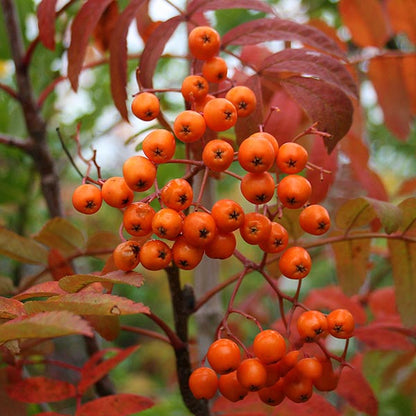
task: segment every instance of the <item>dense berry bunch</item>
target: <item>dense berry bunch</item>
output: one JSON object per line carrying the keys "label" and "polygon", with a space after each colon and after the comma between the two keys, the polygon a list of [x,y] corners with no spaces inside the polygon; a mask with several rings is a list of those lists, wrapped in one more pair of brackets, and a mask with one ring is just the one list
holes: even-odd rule
{"label": "dense berry bunch", "polygon": [[[202,364],[189,378],[189,387],[197,399],[210,399],[218,392],[231,401],[242,400],[250,391],[258,392],[259,400],[274,406],[286,398],[298,402],[308,401],[314,389],[326,391],[334,389],[345,358],[346,348],[343,356],[334,356],[323,348],[320,354],[312,355],[306,346],[330,336],[347,340],[353,335],[354,319],[346,309],[337,309],[327,314],[305,308],[298,301],[300,282],[310,274],[313,258],[303,246],[291,244],[290,232],[280,222],[282,210],[299,210],[299,226],[307,233],[316,236],[326,233],[330,226],[330,216],[323,206],[309,203],[313,187],[303,173],[308,163],[308,151],[295,140],[279,144],[278,140],[261,126],[237,145],[219,137],[218,133],[233,129],[238,119],[250,116],[259,104],[252,89],[229,80],[227,62],[218,55],[220,50],[220,37],[213,28],[202,26],[191,30],[189,37],[189,48],[193,60],[200,63],[201,72],[185,77],[178,91],[183,97],[185,108],[172,120],[171,128],[154,128],[142,141],[142,154],[132,155],[123,163],[121,176],[95,180],[88,177],[73,193],[73,206],[81,213],[92,214],[98,211],[103,202],[122,211],[121,242],[113,251],[114,267],[129,272],[140,264],[147,270],[160,270],[172,265],[185,270],[195,269],[204,256],[223,260],[234,255],[245,264],[241,280],[252,266],[238,250],[239,243],[258,246],[265,256],[257,268],[271,284],[280,299],[292,302],[292,308],[287,313],[281,308],[287,334],[271,329],[264,330],[254,317],[248,317],[256,322],[260,330],[249,349],[228,329],[227,316],[234,312],[231,301],[226,315],[217,331],[218,336],[205,355],[209,365]],[[219,199],[210,207],[201,204],[206,177],[228,175],[239,184],[241,200]],[[155,120],[160,114],[161,108],[157,90],[146,90],[134,95],[131,107],[133,114],[143,121]],[[264,271],[264,260],[270,255],[275,257],[281,275],[299,282],[295,297],[284,296]],[[160,183],[158,177],[159,165],[179,162],[187,166],[186,175]],[[303,308],[303,312],[296,318],[297,336],[291,336],[288,322]],[[195,190],[192,185],[193,177],[200,172],[204,178],[200,189]],[[177,146],[185,146],[187,159],[174,159]],[[333,363],[338,363],[338,369],[333,369]]]}

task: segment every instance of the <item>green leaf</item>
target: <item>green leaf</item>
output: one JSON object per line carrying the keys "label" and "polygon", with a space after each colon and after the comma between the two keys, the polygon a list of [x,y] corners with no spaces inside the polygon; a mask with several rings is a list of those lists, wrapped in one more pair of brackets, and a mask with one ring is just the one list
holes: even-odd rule
{"label": "green leaf", "polygon": [[25,338],[50,338],[74,334],[81,334],[89,336],[93,334],[87,322],[80,317],[68,311],[55,311],[53,312],[47,312],[36,314],[29,316],[16,318],[0,325],[0,343],[11,340]]}
{"label": "green leaf", "polygon": [[48,265],[48,250],[43,246],[32,239],[21,236],[16,233],[5,228],[0,228],[0,254],[8,257],[23,263]]}
{"label": "green leaf", "polygon": [[349,230],[352,228],[358,228],[368,225],[373,219],[378,218],[386,231],[389,234],[398,230],[402,219],[402,211],[396,206],[388,202],[366,197],[360,197],[348,201],[341,206],[338,211],[335,218],[335,223],[339,228]]}
{"label": "green leaf", "polygon": [[[347,295],[352,295],[358,293],[366,278],[368,271],[368,262],[370,251],[371,239],[365,238],[361,239],[349,240],[333,243],[332,246],[335,256],[336,270],[339,283],[343,291]],[[360,234],[354,234],[358,236]]]}
{"label": "green leaf", "polygon": [[122,271],[115,271],[102,276],[95,275],[91,274],[81,274],[69,276],[60,279],[59,284],[61,288],[68,292],[77,292],[92,283],[96,282],[100,282],[106,284],[125,284],[130,285],[136,287],[141,287],[144,281],[143,275],[132,271],[127,273]]}
{"label": "green leaf", "polygon": [[400,314],[404,325],[408,326],[412,326],[416,325],[416,304],[415,300],[416,286],[416,243],[412,243],[407,241],[389,239],[388,244],[390,254],[390,258],[395,286],[397,308]]}
{"label": "green leaf", "polygon": [[65,256],[70,256],[83,251],[85,246],[85,239],[83,233],[66,219],[58,217],[55,217],[47,222],[37,234],[32,238],[45,245],[57,249]]}
{"label": "green leaf", "polygon": [[143,313],[149,313],[149,308],[141,303],[136,303],[129,299],[113,295],[100,293],[82,292],[52,297],[44,301],[30,301],[25,303],[25,309],[27,313],[33,313],[45,311],[64,310],[81,315],[103,315],[114,316]]}

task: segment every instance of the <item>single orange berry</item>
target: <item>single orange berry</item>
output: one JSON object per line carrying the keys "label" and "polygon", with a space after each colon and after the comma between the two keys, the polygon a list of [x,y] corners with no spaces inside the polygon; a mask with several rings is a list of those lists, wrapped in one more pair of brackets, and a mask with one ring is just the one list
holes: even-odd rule
{"label": "single orange berry", "polygon": [[159,100],[155,94],[148,92],[143,92],[136,95],[133,99],[131,106],[132,111],[135,116],[140,119],[144,121],[150,121],[154,119],[159,115],[160,111],[160,104]]}
{"label": "single orange berry", "polygon": [[219,33],[214,29],[208,26],[198,26],[191,30],[188,36],[188,42],[190,53],[197,59],[203,60],[207,60],[217,55],[219,51],[221,39]]}
{"label": "single orange berry", "polygon": [[100,208],[102,204],[102,193],[100,188],[94,185],[90,184],[82,184],[76,188],[73,192],[72,197],[72,203],[74,208],[79,212],[85,214],[93,214],[97,212]]}

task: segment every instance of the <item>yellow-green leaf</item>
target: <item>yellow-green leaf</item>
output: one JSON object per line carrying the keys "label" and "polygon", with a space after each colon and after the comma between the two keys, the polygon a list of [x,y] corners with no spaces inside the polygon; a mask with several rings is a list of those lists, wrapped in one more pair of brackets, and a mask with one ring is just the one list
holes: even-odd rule
{"label": "yellow-green leaf", "polygon": [[130,285],[136,287],[141,287],[144,281],[143,275],[133,271],[128,273],[121,271],[115,271],[102,276],[95,275],[91,274],[79,274],[75,275],[67,276],[59,280],[59,286],[63,289],[68,292],[77,292],[90,284],[95,282],[99,282],[105,284],[125,284]]}
{"label": "yellow-green leaf", "polygon": [[47,265],[48,251],[46,248],[30,238],[24,237],[16,233],[5,228],[0,228],[0,254],[8,257],[23,263],[32,264],[38,264]]}
{"label": "yellow-green leaf", "polygon": [[415,300],[416,288],[416,243],[401,240],[389,239],[388,244],[390,252],[390,258],[395,286],[396,299],[397,307],[403,322],[407,326],[412,326],[416,325],[416,304]]}
{"label": "yellow-green leaf", "polygon": [[45,311],[64,310],[81,315],[104,315],[113,316],[143,313],[149,313],[149,308],[141,303],[136,303],[131,300],[126,298],[108,294],[89,292],[79,292],[59,296],[55,296],[43,301],[30,301],[25,303],[25,309],[27,313],[32,313]]}
{"label": "yellow-green leaf", "polygon": [[352,295],[358,293],[366,278],[368,271],[368,262],[370,251],[371,239],[364,239],[346,240],[334,243],[331,245],[335,255],[336,268],[338,281],[344,293],[348,295]]}
{"label": "yellow-green leaf", "polygon": [[54,311],[48,312],[40,313],[25,317],[19,317],[0,325],[0,343],[15,339],[36,338],[51,338],[74,334],[81,334],[89,336],[93,334],[90,327],[87,322],[80,317],[68,311]]}
{"label": "yellow-green leaf", "polygon": [[57,249],[60,252],[65,256],[70,256],[79,252],[83,252],[85,247],[85,239],[83,233],[66,219],[59,217],[55,217],[47,222],[38,233],[34,235],[34,239],[49,247]]}

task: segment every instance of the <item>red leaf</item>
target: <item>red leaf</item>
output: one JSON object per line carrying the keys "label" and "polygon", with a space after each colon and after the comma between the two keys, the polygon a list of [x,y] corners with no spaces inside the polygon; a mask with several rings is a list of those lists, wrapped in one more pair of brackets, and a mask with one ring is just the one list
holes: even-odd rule
{"label": "red leaf", "polygon": [[101,51],[103,52],[108,50],[114,26],[119,14],[118,11],[118,6],[117,2],[113,0],[109,5],[101,16],[94,30],[93,34],[95,46]]}
{"label": "red leaf", "polygon": [[285,88],[306,112],[313,122],[318,122],[318,130],[332,134],[330,138],[324,139],[326,147],[329,153],[334,149],[337,143],[346,135],[352,124],[353,107],[351,101],[343,91],[334,85],[312,78],[303,78],[298,76],[294,76],[281,81],[282,86]]}
{"label": "red leaf", "polygon": [[77,394],[75,386],[67,382],[48,378],[41,376],[28,378],[12,384],[7,387],[7,391],[11,398],[27,403],[31,403],[54,402],[59,401],[73,397]]}
{"label": "red leaf", "polygon": [[[410,131],[410,126],[412,119],[412,115],[410,99],[407,89],[406,80],[403,67],[403,55],[386,54],[382,56],[378,56],[370,60],[368,75],[377,93],[379,103],[383,111],[385,124],[398,138],[404,140],[408,138]],[[390,82],[385,82],[387,78]],[[413,90],[413,96],[415,95]]]}
{"label": "red leaf", "polygon": [[398,312],[396,302],[395,290],[393,286],[390,286],[377,289],[370,292],[368,300],[368,304],[375,319],[379,320],[388,319],[398,316]]}
{"label": "red leaf", "polygon": [[377,0],[368,0],[364,1],[356,0],[341,0],[339,4],[339,12],[344,23],[348,28],[355,44],[362,47],[370,46],[383,47],[387,41],[390,35],[386,19],[381,3]]}
{"label": "red leaf", "polygon": [[378,412],[378,403],[373,391],[367,380],[365,378],[361,370],[361,366],[357,364],[357,367],[351,368],[347,366],[343,368],[338,385],[337,390],[336,388],[337,393],[356,409],[363,412],[370,416],[377,416]]}
{"label": "red leaf", "polygon": [[266,13],[273,13],[273,8],[265,3],[261,0],[191,0],[187,8],[187,14],[191,17],[194,13],[208,10],[227,9],[241,8],[262,11]]}
{"label": "red leaf", "polygon": [[55,9],[57,0],[42,0],[39,4],[37,10],[37,15],[39,34],[39,38],[45,47],[51,50],[55,50]]}
{"label": "red leaf", "polygon": [[398,320],[394,322],[382,320],[384,321],[372,322],[365,326],[356,328],[354,334],[355,337],[372,349],[376,350],[399,351],[414,351],[414,345],[410,337],[415,335],[415,331],[403,327],[402,323]]}
{"label": "red leaf", "polygon": [[22,303],[17,300],[3,297],[0,296],[0,318],[3,319],[12,319],[16,317],[25,315],[24,307]]}
{"label": "red leaf", "polygon": [[67,259],[62,255],[60,251],[54,248],[51,248],[48,255],[48,263],[50,271],[54,280],[58,281],[62,278],[74,274],[74,271]]}
{"label": "red leaf", "polygon": [[42,412],[37,414],[36,416],[67,416],[67,415],[51,411],[49,412]]}
{"label": "red leaf", "polygon": [[314,27],[283,19],[275,18],[263,18],[243,23],[224,34],[222,38],[222,43],[223,47],[230,45],[246,45],[278,40],[293,41],[299,41],[320,51],[342,58],[344,57],[344,53],[332,39]]}
{"label": "red leaf", "polygon": [[162,54],[166,44],[175,30],[176,30],[179,24],[183,21],[185,17],[181,15],[175,16],[160,24],[152,33],[149,37],[146,43],[141,57],[139,69],[140,71],[139,75],[142,86],[146,88],[152,88],[153,84],[153,77],[158,61]]}
{"label": "red leaf", "polygon": [[[334,183],[338,167],[338,152],[336,147],[329,155],[325,148],[324,142],[320,136],[312,136],[313,142],[311,149],[309,151],[309,161],[320,168],[307,169],[306,176],[312,186],[312,194],[309,201],[312,204],[320,203],[325,199],[329,190],[333,183]],[[325,173],[321,172],[320,167],[330,172],[331,173]]]}
{"label": "red leaf", "polygon": [[90,386],[94,384],[103,377],[111,370],[117,365],[124,360],[130,355],[136,351],[140,347],[136,345],[120,351],[114,356],[104,361],[100,362],[103,356],[107,352],[106,350],[102,350],[98,353],[95,354],[86,362],[81,371],[81,379],[78,385],[78,391],[83,394]]}
{"label": "red leaf", "polygon": [[115,24],[111,38],[109,47],[110,53],[110,65],[111,87],[112,96],[116,107],[123,118],[127,121],[128,115],[126,106],[127,94],[126,90],[127,78],[127,34],[131,23],[135,17],[139,8],[145,0],[132,0],[120,15]]}
{"label": "red leaf", "polygon": [[323,397],[319,394],[313,394],[309,400],[305,403],[295,403],[287,399],[283,401],[283,403],[277,407],[275,411],[271,414],[278,416],[323,416],[321,415],[330,416],[341,416],[341,413],[331,404]]}
{"label": "red leaf", "polygon": [[365,323],[367,319],[366,316],[366,312],[357,299],[349,297],[344,294],[339,286],[327,286],[327,287],[311,290],[302,302],[311,309],[316,309],[320,310],[327,309],[330,311],[339,308],[344,308],[349,310],[354,316],[355,323],[361,325]]}
{"label": "red leaf", "polygon": [[83,64],[88,44],[89,39],[101,16],[111,2],[113,0],[89,0],[85,2],[76,16],[72,24],[70,45],[68,51],[68,77],[71,83],[72,88],[76,91],[78,88],[79,75],[82,69]]}
{"label": "red leaf", "polygon": [[265,76],[272,76],[272,78],[278,77],[280,72],[289,72],[309,77],[314,77],[335,85],[351,97],[358,98],[358,92],[357,86],[349,71],[346,68],[338,59],[335,59],[328,55],[304,48],[298,49],[293,49],[289,48],[272,55],[265,59],[259,70]]}
{"label": "red leaf", "polygon": [[124,393],[124,394],[111,395],[94,400],[82,405],[76,412],[75,416],[128,416],[130,415],[152,407],[154,403],[151,399],[137,395]]}
{"label": "red leaf", "polygon": [[20,300],[24,300],[32,298],[43,297],[48,297],[68,293],[62,290],[57,281],[48,281],[41,283],[37,284],[22,292],[14,296],[14,299]]}

